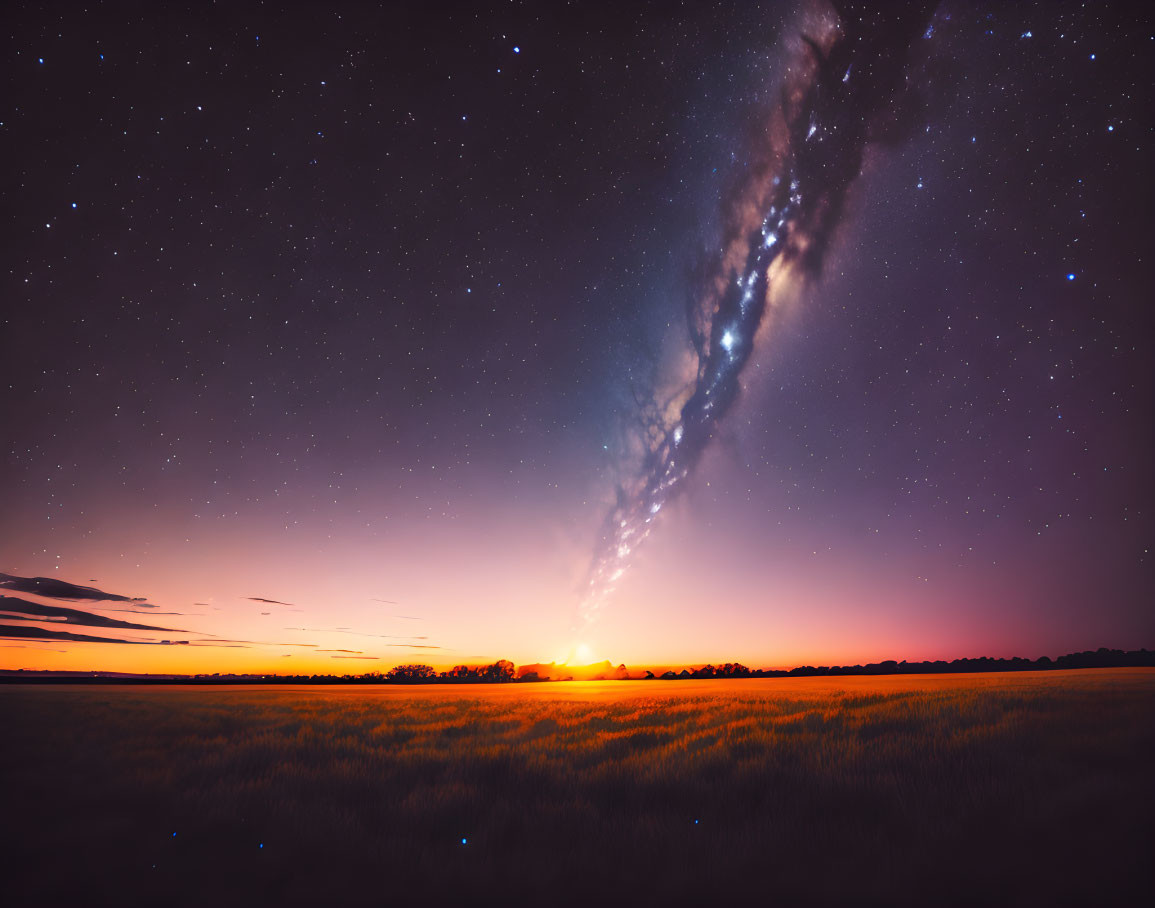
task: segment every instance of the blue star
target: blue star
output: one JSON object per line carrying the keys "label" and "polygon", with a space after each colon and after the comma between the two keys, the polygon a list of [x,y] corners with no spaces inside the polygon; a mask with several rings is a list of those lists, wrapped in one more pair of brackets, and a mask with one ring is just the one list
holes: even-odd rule
{"label": "blue star", "polygon": [[1069,281],[1073,281],[1077,278],[1075,273],[1068,273],[1067,276],[1067,280]]}
{"label": "blue star", "polygon": [[518,46],[514,46],[512,51],[516,54],[520,54],[520,47]]}

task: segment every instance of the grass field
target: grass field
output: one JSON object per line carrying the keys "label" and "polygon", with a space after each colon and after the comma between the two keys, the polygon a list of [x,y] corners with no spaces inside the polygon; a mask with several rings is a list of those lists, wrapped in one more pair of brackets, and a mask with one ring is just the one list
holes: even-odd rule
{"label": "grass field", "polygon": [[373,688],[0,687],[0,903],[7,905],[458,904],[723,904],[1132,904],[1155,883],[1155,669],[1124,669],[988,675]]}

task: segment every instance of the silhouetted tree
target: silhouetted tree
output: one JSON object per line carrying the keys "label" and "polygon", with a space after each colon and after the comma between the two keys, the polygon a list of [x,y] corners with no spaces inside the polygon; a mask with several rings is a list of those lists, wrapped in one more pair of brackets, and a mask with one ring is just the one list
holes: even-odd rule
{"label": "silhouetted tree", "polygon": [[432,666],[417,664],[396,666],[387,673],[385,679],[394,683],[421,683],[428,682],[434,679],[436,674]]}
{"label": "silhouetted tree", "polygon": [[485,667],[479,670],[480,680],[490,683],[502,683],[512,681],[514,677],[515,667],[513,663],[504,659]]}

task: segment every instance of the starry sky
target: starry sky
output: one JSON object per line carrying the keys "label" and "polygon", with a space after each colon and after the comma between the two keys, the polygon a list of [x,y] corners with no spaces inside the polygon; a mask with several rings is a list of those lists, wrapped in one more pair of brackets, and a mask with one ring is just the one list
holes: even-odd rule
{"label": "starry sky", "polygon": [[[173,671],[365,671],[397,664],[603,659],[642,665],[738,660],[756,666],[1063,653],[1087,648],[1155,646],[1152,485],[1155,456],[1151,158],[1155,21],[1128,5],[939,3],[900,8],[884,20],[851,4],[697,3],[370,5],[17,6],[3,37],[0,322],[0,667]],[[734,249],[762,249],[777,186],[791,260],[759,263],[756,320],[723,324]],[[727,400],[710,418],[686,416],[693,391],[724,380]],[[694,445],[670,491],[661,481],[682,422]],[[647,521],[643,546],[615,537],[622,517]],[[784,202],[794,166],[809,209]]]}

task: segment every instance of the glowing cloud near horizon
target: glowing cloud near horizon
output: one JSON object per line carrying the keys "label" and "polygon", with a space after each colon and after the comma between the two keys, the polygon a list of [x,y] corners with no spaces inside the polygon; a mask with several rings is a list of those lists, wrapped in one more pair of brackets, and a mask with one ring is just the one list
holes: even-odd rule
{"label": "glowing cloud near horizon", "polygon": [[628,486],[619,487],[616,503],[606,518],[579,611],[584,624],[593,621],[629,567],[633,555],[650,534],[663,507],[681,490],[738,394],[740,377],[754,350],[755,341],[779,290],[796,276],[816,276],[844,210],[847,190],[861,169],[866,144],[893,126],[893,103],[903,87],[911,43],[926,29],[927,10],[916,7],[899,11],[859,9],[836,2],[837,19],[827,19],[819,41],[803,36],[799,59],[787,71],[803,74],[787,82],[769,128],[763,132],[762,161],[738,190],[724,217],[727,239],[719,256],[707,268],[709,277],[691,303],[689,325],[697,366],[695,377],[676,396],[682,407],[651,406],[652,417],[645,420],[644,454],[639,472]]}

